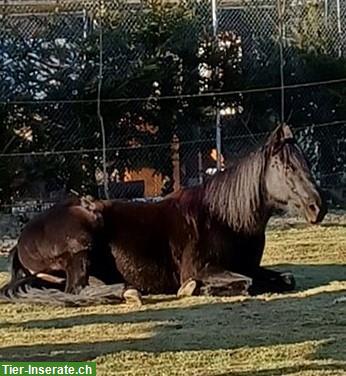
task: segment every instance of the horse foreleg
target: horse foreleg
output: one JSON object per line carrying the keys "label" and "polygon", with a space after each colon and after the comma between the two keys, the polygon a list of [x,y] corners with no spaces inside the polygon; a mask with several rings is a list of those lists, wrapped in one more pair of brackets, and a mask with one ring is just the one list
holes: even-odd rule
{"label": "horse foreleg", "polygon": [[252,283],[252,278],[225,270],[206,267],[194,278],[187,279],[181,286],[177,294],[179,297],[184,296],[198,295],[217,296],[227,296],[248,295],[248,290]]}
{"label": "horse foreleg", "polygon": [[261,267],[258,267],[255,271],[251,273],[250,277],[253,279],[253,283],[249,290],[250,295],[255,295],[263,293],[279,293],[291,291],[295,289],[295,280],[291,272],[281,272],[275,271]]}
{"label": "horse foreleg", "polygon": [[66,282],[65,291],[66,293],[77,294],[88,284],[89,272],[88,251],[81,251],[72,255],[69,261],[66,266]]}

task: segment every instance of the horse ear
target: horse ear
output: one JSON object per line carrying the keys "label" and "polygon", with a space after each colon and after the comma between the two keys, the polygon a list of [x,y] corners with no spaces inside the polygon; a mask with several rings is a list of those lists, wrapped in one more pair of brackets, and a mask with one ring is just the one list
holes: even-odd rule
{"label": "horse ear", "polygon": [[292,131],[288,125],[284,123],[282,126],[282,132],[283,140],[287,140],[294,139],[294,136]]}
{"label": "horse ear", "polygon": [[270,148],[272,153],[273,154],[277,153],[279,149],[280,149],[287,140],[293,140],[294,138],[293,133],[289,126],[287,124],[283,123],[276,127],[269,138],[267,145],[271,147]]}

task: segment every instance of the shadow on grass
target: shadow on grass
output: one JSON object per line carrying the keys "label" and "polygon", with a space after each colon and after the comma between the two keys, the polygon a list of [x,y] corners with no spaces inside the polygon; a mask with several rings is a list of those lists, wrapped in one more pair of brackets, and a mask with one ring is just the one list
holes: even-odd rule
{"label": "shadow on grass", "polygon": [[[96,356],[114,353],[121,349],[132,350],[125,346],[127,342],[122,342],[120,346],[115,342],[102,342],[94,344],[78,344],[48,345],[42,345],[27,347],[21,346],[10,348],[7,352],[3,352],[4,357],[0,357],[9,361],[52,361],[56,362],[81,361],[92,361]],[[311,372],[325,372],[328,374],[333,371],[346,372],[346,366],[344,362],[335,362],[326,364],[299,364],[295,366],[287,367],[278,367],[258,370],[242,371],[234,371],[216,374],[212,373],[215,376],[265,376],[288,375],[292,374],[296,375],[306,371],[310,374],[315,374]],[[134,364],[134,371],[139,366]],[[18,355],[13,356],[14,352]],[[248,363],[251,364],[251,358]],[[207,373],[202,374],[207,375]]]}
{"label": "shadow on grass", "polygon": [[252,371],[247,371],[239,372],[235,371],[223,373],[213,374],[213,376],[272,376],[293,375],[291,374],[297,375],[304,371],[309,371],[311,375],[311,371],[317,372],[321,372],[344,371],[346,370],[345,366],[341,365],[325,364],[311,364],[307,365],[300,365],[289,367],[281,367],[273,369],[271,368],[258,371],[250,370]]}
{"label": "shadow on grass", "polygon": [[344,223],[333,222],[329,223],[323,223],[319,225],[322,227],[331,228],[338,227],[342,228],[346,228],[346,224]]}
{"label": "shadow on grass", "polygon": [[[125,351],[140,351],[154,353],[188,351],[219,350],[235,350],[242,347],[256,348],[262,346],[270,346],[301,343],[308,341],[324,341],[313,357],[317,359],[330,359],[334,363],[321,365],[313,364],[305,366],[308,371],[330,371],[337,370],[346,371],[346,327],[345,304],[332,305],[333,300],[345,292],[316,292],[298,298],[288,295],[266,300],[252,298],[241,302],[217,302],[213,304],[199,304],[186,307],[172,307],[161,309],[155,299],[147,300],[148,305],[135,312],[106,314],[84,314],[47,320],[35,320],[22,323],[7,323],[0,325],[2,329],[22,328],[24,331],[34,329],[42,330],[67,329],[81,326],[79,342],[58,344],[49,343],[45,344],[5,347],[0,349],[0,361],[79,361],[92,360],[99,356]],[[321,286],[337,280],[346,280],[346,266],[334,265],[280,265],[276,269],[293,271],[297,278],[299,290],[303,291],[308,288]],[[148,329],[148,338],[111,340],[100,341],[96,327],[94,340],[83,334],[83,326],[103,324],[115,325],[133,323],[148,323],[152,323],[154,329]],[[232,376],[260,376],[288,374],[304,370],[305,365],[300,366],[249,372],[233,372]],[[169,301],[173,297],[162,297]]]}
{"label": "shadow on grass", "polygon": [[318,364],[310,364],[308,365],[300,365],[289,367],[279,367],[274,369],[272,368],[268,369],[264,369],[257,371],[252,370],[250,371],[245,371],[239,372],[235,371],[217,374],[213,374],[213,376],[278,376],[294,374],[295,375],[304,371],[309,371],[311,375],[311,371],[318,372],[325,371],[329,372],[334,371],[342,371],[346,370],[346,366],[341,364],[324,364],[326,365]]}
{"label": "shadow on grass", "polygon": [[[46,320],[38,320],[17,324],[25,330],[30,329],[52,330],[54,328],[67,328],[97,324],[153,323],[154,335],[149,328],[149,338],[111,341],[97,341],[97,328],[95,341],[90,341],[90,334],[84,336],[81,328],[79,343],[47,344],[7,347],[0,349],[0,361],[41,361],[45,360],[64,361],[78,361],[91,360],[99,356],[125,351],[140,351],[156,353],[166,352],[216,350],[224,349],[233,350],[243,347],[255,348],[261,346],[269,346],[300,343],[308,341],[324,341],[323,346],[316,356],[340,361],[339,365],[331,364],[330,369],[338,368],[346,371],[346,356],[345,349],[346,327],[345,304],[332,305],[333,299],[341,293],[321,293],[301,298],[293,297],[281,298],[267,301],[252,299],[242,302],[203,304],[187,307],[174,307],[163,309],[144,308],[140,311],[121,314],[90,314]],[[250,375],[250,373],[236,373],[240,375]],[[257,375],[267,375],[264,371]]]}
{"label": "shadow on grass", "polygon": [[8,257],[4,255],[0,255],[0,273],[3,272],[8,272]]}
{"label": "shadow on grass", "polygon": [[314,265],[306,264],[283,264],[271,266],[268,266],[268,268],[281,271],[288,271],[292,272],[296,280],[296,291],[303,291],[307,289],[313,288],[329,284],[330,282],[339,281],[346,281],[346,260],[345,265],[335,264],[312,264]]}

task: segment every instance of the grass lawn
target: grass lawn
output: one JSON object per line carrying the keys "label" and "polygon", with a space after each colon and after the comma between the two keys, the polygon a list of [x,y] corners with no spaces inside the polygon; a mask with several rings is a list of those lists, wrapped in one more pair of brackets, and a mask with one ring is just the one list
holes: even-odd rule
{"label": "grass lawn", "polygon": [[[257,376],[276,375],[302,375],[306,376],[333,375],[346,375],[346,303],[333,304],[334,299],[346,294],[346,224],[337,222],[315,227],[302,226],[268,231],[267,244],[264,263],[278,269],[294,271],[297,282],[297,292],[283,295],[264,295],[254,298],[221,298],[195,297],[178,300],[171,296],[148,297],[141,308],[122,305],[110,305],[82,308],[59,308],[26,305],[0,304],[0,361],[31,360],[97,360],[97,375],[219,375]],[[4,282],[7,277],[4,259],[1,263],[0,283]]]}

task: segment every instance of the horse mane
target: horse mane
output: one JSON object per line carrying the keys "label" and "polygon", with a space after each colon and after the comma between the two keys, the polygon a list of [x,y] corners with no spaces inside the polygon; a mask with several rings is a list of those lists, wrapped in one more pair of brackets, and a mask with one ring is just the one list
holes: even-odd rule
{"label": "horse mane", "polygon": [[302,151],[295,143],[291,141],[292,142],[286,142],[282,147],[280,151],[280,157],[284,165],[293,167],[295,169],[297,168],[302,169],[305,173],[310,174],[310,169],[309,164],[304,155]]}
{"label": "horse mane", "polygon": [[226,223],[232,230],[247,233],[253,233],[261,230],[265,226],[267,221],[265,207],[264,173],[266,168],[266,152],[267,148],[263,147],[240,159],[231,165],[225,170],[214,175],[205,185],[204,204],[211,215]]}

